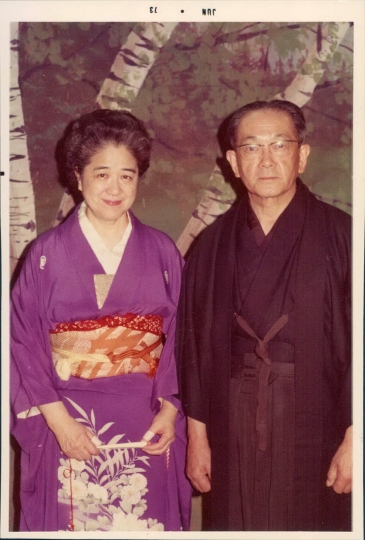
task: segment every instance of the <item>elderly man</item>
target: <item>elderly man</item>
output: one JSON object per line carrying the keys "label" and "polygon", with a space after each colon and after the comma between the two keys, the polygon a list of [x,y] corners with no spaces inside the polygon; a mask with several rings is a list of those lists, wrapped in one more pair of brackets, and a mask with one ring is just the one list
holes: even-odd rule
{"label": "elderly man", "polygon": [[211,530],[289,530],[336,531],[351,530],[351,503],[352,445],[351,409],[350,241],[351,221],[347,214],[316,199],[298,177],[305,169],[311,147],[305,143],[305,120],[300,109],[290,102],[276,100],[248,104],[232,115],[228,129],[231,148],[226,155],[236,177],[241,179],[246,189],[243,197],[203,233],[185,267],[178,321],[180,332],[177,343],[181,398],[188,418],[189,439],[187,473],[194,487],[201,492],[210,492]]}

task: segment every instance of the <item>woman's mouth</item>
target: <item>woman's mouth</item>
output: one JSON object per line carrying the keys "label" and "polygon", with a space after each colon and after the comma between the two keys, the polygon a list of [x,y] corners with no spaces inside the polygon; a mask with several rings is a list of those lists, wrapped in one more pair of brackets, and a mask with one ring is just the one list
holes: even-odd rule
{"label": "woman's mouth", "polygon": [[117,206],[121,204],[121,201],[119,200],[114,201],[110,200],[103,200],[104,203],[110,206]]}

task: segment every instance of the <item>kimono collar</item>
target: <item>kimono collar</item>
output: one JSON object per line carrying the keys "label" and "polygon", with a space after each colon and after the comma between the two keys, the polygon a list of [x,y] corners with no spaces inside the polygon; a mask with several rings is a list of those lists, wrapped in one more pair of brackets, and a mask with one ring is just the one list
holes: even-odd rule
{"label": "kimono collar", "polygon": [[85,201],[79,206],[78,215],[79,222],[81,229],[92,249],[95,255],[102,266],[106,274],[115,274],[119,265],[125,250],[126,245],[132,231],[132,224],[128,211],[127,214],[128,224],[120,241],[111,249],[108,248],[100,235],[87,217],[86,212],[87,207]]}

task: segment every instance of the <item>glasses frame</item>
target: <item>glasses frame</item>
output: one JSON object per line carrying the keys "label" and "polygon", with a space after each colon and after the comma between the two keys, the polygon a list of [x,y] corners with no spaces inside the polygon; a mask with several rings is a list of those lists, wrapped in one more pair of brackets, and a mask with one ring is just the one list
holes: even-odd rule
{"label": "glasses frame", "polygon": [[[256,154],[258,155],[262,155],[262,152],[264,147],[268,147],[270,151],[271,154],[272,152],[273,151],[269,148],[274,144],[275,144],[279,142],[294,142],[298,143],[299,148],[300,147],[302,143],[300,141],[296,140],[282,139],[266,144],[251,143],[247,143],[239,145],[236,146],[236,149],[244,147],[252,146],[256,146],[260,148],[260,154]],[[252,158],[257,157],[253,153]]]}

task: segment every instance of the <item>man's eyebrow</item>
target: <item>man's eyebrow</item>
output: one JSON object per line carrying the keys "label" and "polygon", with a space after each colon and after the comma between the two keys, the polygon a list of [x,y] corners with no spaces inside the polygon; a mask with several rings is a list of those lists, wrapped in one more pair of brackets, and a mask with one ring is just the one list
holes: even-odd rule
{"label": "man's eyebrow", "polygon": [[[272,136],[273,140],[274,139],[291,138],[292,136],[287,133],[279,133]],[[263,137],[262,136],[252,135],[248,135],[242,139],[242,141],[251,140],[259,140]]]}

